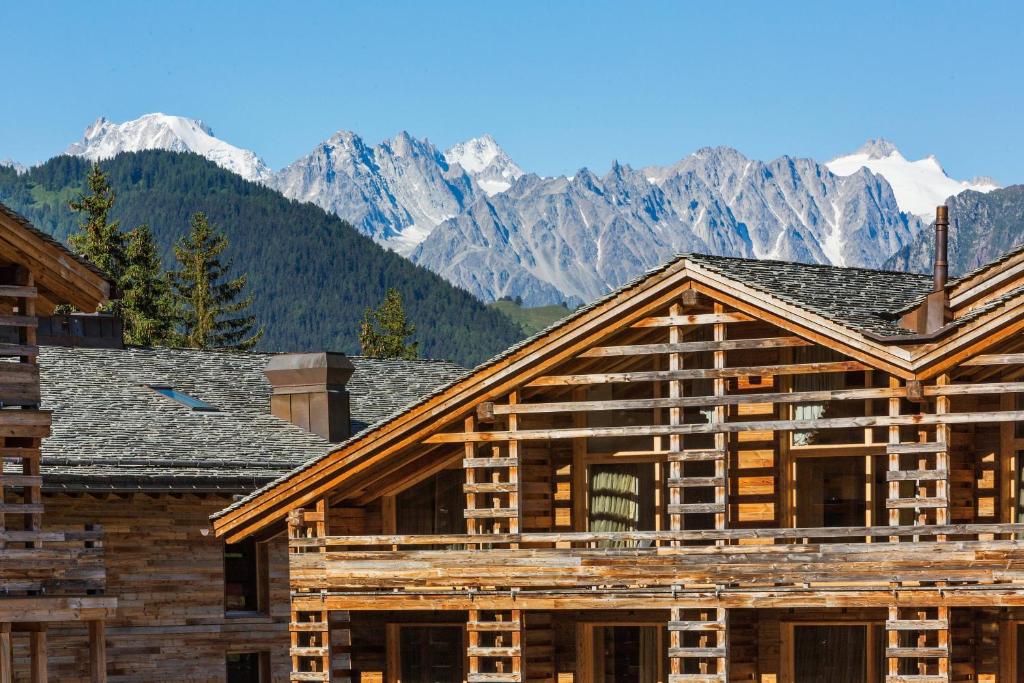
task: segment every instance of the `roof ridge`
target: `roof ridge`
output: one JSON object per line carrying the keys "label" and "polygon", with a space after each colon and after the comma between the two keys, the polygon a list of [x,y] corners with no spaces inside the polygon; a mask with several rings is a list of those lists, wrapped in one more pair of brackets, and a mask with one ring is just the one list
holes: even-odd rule
{"label": "roof ridge", "polygon": [[871,268],[860,266],[838,266],[833,264],[811,263],[796,261],[790,261],[778,259],[754,258],[708,254],[697,252],[684,252],[677,255],[678,257],[699,259],[706,258],[714,260],[725,260],[764,264],[771,264],[790,265],[805,268],[817,268],[841,271],[854,271],[893,275],[904,275],[931,279],[931,275],[898,270],[893,270],[878,268]]}

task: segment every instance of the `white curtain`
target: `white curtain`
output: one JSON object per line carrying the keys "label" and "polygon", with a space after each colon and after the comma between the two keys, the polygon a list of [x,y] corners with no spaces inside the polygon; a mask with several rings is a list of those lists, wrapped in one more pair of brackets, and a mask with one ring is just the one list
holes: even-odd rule
{"label": "white curtain", "polygon": [[[792,385],[794,392],[836,390],[846,387],[845,373],[821,373],[793,375]],[[808,347],[800,347],[795,350],[794,362],[801,363],[827,362],[841,360],[841,356],[830,349],[816,345]],[[794,416],[795,420],[814,420],[823,418],[827,413],[828,403],[802,403],[795,406]],[[793,432],[793,445],[802,446],[816,443],[817,434],[815,430]]]}

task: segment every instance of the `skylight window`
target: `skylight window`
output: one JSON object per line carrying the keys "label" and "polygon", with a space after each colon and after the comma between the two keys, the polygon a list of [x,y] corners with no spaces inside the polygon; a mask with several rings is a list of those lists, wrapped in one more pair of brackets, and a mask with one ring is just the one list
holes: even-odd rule
{"label": "skylight window", "polygon": [[196,411],[203,412],[217,412],[220,410],[212,405],[194,397],[177,390],[172,386],[168,385],[149,384],[148,387],[158,393]]}

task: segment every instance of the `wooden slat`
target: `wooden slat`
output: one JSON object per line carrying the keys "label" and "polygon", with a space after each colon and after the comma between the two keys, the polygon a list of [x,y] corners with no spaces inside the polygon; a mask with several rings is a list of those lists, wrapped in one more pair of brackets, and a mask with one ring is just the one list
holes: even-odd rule
{"label": "wooden slat", "polygon": [[868,367],[857,361],[837,361],[830,362],[776,365],[694,369],[605,373],[542,376],[527,383],[527,387],[579,385],[696,379],[715,379],[754,376],[767,376],[847,372],[864,370]]}
{"label": "wooden slat", "polygon": [[463,459],[463,467],[469,469],[479,469],[502,468],[518,466],[519,462],[518,458],[499,457],[495,458],[485,457],[487,458],[467,458]]}
{"label": "wooden slat", "polygon": [[1009,353],[1005,354],[984,354],[962,361],[960,365],[965,366],[978,366],[1001,365],[1020,364],[1024,363],[1024,353]]}
{"label": "wooden slat", "polygon": [[32,286],[4,285],[0,285],[0,297],[13,298],[34,298],[38,296],[38,291],[36,287]]}
{"label": "wooden slat", "polygon": [[726,507],[724,503],[684,503],[680,504],[671,504],[667,506],[669,514],[717,514],[725,512]]}
{"label": "wooden slat", "polygon": [[802,420],[780,420],[672,425],[654,425],[618,427],[571,428],[538,430],[521,430],[514,433],[497,431],[472,433],[444,432],[435,434],[425,439],[425,443],[449,443],[505,441],[515,438],[519,440],[532,440],[629,436],[665,436],[676,434],[732,433],[754,431],[782,431],[832,429],[863,427],[985,423],[1024,421],[1024,411],[983,412],[953,413],[942,415],[907,415],[812,419]]}
{"label": "wooden slat", "polygon": [[496,519],[509,518],[517,516],[518,510],[514,508],[480,508],[472,510],[465,510],[464,514],[467,519]]}
{"label": "wooden slat", "polygon": [[0,315],[0,327],[15,327],[34,328],[38,326],[38,319],[33,316],[11,315]]}
{"label": "wooden slat", "polygon": [[726,477],[720,477],[710,476],[708,477],[691,477],[669,478],[667,482],[668,487],[685,488],[693,488],[722,486],[726,485]]}
{"label": "wooden slat", "polygon": [[949,473],[945,470],[904,470],[900,471],[886,471],[886,481],[938,481],[947,480]]}
{"label": "wooden slat", "polygon": [[749,322],[755,319],[747,314],[732,312],[734,313],[714,313],[648,317],[636,322],[631,326],[636,328],[657,327],[686,326],[720,323]]}
{"label": "wooden slat", "polygon": [[949,499],[933,497],[916,497],[914,498],[906,498],[886,499],[886,509],[924,509],[948,507]]}
{"label": "wooden slat", "polygon": [[717,341],[705,341],[665,343],[594,347],[580,354],[580,357],[592,358],[599,357],[646,355],[676,353],[688,353],[721,350],[763,349],[808,346],[812,343],[795,336],[785,337],[741,339]]}

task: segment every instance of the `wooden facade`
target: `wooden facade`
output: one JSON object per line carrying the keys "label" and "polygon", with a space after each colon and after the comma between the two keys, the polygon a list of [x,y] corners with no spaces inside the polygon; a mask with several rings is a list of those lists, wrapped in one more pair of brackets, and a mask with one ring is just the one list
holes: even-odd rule
{"label": "wooden facade", "polygon": [[682,257],[509,352],[339,449],[214,517],[214,529],[230,541],[289,533],[291,681],[643,682],[704,683],[731,681],[885,681],[892,683],[1023,680],[1024,616],[1024,499],[1019,491],[1024,452],[1024,255],[1017,253],[943,288],[946,324],[938,330],[885,334],[850,319],[826,315],[738,278],[709,258]]}
{"label": "wooden facade", "polygon": [[70,304],[92,311],[109,296],[109,285],[100,274],[0,205],[0,354],[4,359],[0,373],[0,683],[12,682],[16,649],[25,648],[29,681],[39,683],[47,681],[49,660],[48,631],[51,626],[76,621],[89,631],[84,657],[88,662],[88,681],[106,682],[104,620],[112,614],[117,600],[104,595],[105,581],[102,529],[92,524],[56,529],[45,529],[40,464],[42,439],[50,434],[51,413],[41,410],[36,330],[38,314],[51,312],[56,304]]}

